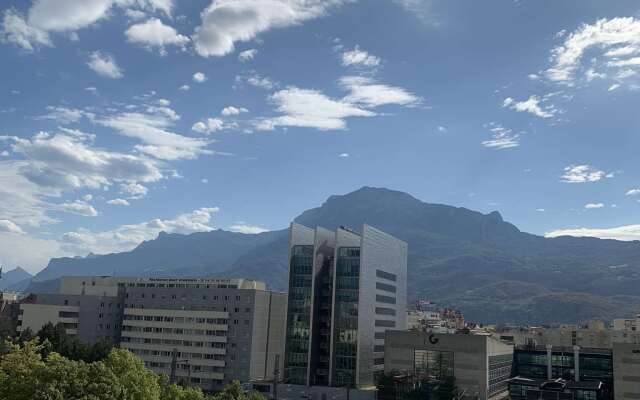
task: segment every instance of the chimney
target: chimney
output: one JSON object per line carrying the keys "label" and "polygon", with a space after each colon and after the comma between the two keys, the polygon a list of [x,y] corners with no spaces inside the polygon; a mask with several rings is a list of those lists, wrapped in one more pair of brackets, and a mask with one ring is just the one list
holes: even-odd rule
{"label": "chimney", "polygon": [[580,351],[580,346],[575,345],[574,347],[573,345],[574,355],[574,372],[575,376],[574,378],[575,382],[579,382],[580,380],[580,363],[579,359]]}
{"label": "chimney", "polygon": [[547,376],[548,380],[549,380],[553,379],[552,356],[552,347],[554,347],[550,344],[549,343],[546,347],[547,353]]}

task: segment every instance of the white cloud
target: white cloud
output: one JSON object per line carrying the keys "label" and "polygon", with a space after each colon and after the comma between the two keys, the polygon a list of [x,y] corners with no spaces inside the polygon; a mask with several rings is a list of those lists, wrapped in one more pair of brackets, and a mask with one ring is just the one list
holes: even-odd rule
{"label": "white cloud", "polygon": [[[640,54],[640,20],[629,17],[623,18],[601,19],[592,24],[584,24],[575,31],[564,37],[563,43],[554,48],[551,53],[552,66],[546,71],[546,76],[552,81],[572,85],[582,78],[582,73],[588,82],[595,77],[605,78],[607,74],[600,73],[596,76],[592,75],[594,65],[607,69],[615,69],[628,66],[636,68],[640,65],[634,58],[625,58]],[[582,63],[588,53],[589,61]],[[595,50],[600,52],[594,54]]]}
{"label": "white cloud", "polygon": [[185,85],[180,86],[179,89],[179,90],[183,91],[187,91],[190,90],[190,86],[185,84]]}
{"label": "white cloud", "polygon": [[52,209],[59,211],[70,213],[78,215],[90,217],[94,217],[98,215],[97,210],[90,204],[81,200],[77,200],[73,202],[66,202],[61,204],[53,205]]}
{"label": "white cloud", "polygon": [[88,113],[82,110],[78,109],[59,106],[47,106],[46,109],[48,113],[44,115],[38,117],[38,119],[48,119],[53,120],[60,124],[64,125],[77,122],[81,119],[86,116],[91,118],[93,117],[93,113]]}
{"label": "white cloud", "polygon": [[270,101],[274,103],[278,112],[283,115],[259,121],[256,125],[256,129],[267,130],[273,129],[278,126],[290,126],[316,128],[321,130],[346,129],[345,119],[349,117],[371,117],[377,114],[345,101],[332,99],[318,91],[291,87],[279,91],[270,96]]}
{"label": "white cloud", "polygon": [[47,188],[43,188],[30,181],[21,174],[21,170],[29,166],[28,161],[14,161],[9,160],[0,162],[0,219],[6,219],[22,226],[37,227],[56,222],[56,221],[46,215],[47,209],[47,203],[41,199],[46,196],[52,194]]}
{"label": "white cloud", "polygon": [[91,69],[99,75],[107,78],[114,79],[118,79],[123,77],[123,73],[121,69],[117,64],[114,58],[110,55],[99,51],[96,51],[90,54],[87,64],[89,67]]}
{"label": "white cloud", "polygon": [[109,10],[113,4],[113,0],[35,0],[29,11],[28,16],[29,25],[48,31],[74,31],[91,25],[101,19],[107,17]]}
{"label": "white cloud", "polygon": [[586,228],[564,229],[560,229],[545,233],[546,237],[572,236],[579,237],[595,237],[603,239],[610,239],[628,241],[640,240],[640,225],[627,225],[611,228]]}
{"label": "white cloud", "polygon": [[537,96],[534,95],[523,101],[517,101],[510,97],[506,98],[503,103],[503,107],[507,107],[517,111],[518,112],[528,112],[537,116],[541,118],[551,118],[556,114],[557,110],[552,106],[547,106],[543,108],[541,105],[541,99]]}
{"label": "white cloud", "polygon": [[148,48],[157,48],[161,54],[166,54],[165,46],[176,46],[184,49],[186,45],[191,40],[187,37],[180,34],[172,27],[164,24],[157,18],[152,18],[143,23],[133,25],[126,30],[125,34],[130,42],[140,44]]}
{"label": "white cloud", "polygon": [[206,121],[201,121],[196,123],[192,126],[192,130],[201,133],[209,134],[215,132],[225,129],[224,121],[218,118],[207,118]]}
{"label": "white cloud", "polygon": [[518,133],[514,133],[511,129],[506,128],[499,124],[495,123],[491,123],[484,126],[491,131],[492,139],[488,140],[482,142],[482,145],[489,148],[502,149],[514,148],[519,146],[520,136]]}
{"label": "white cloud", "polygon": [[605,205],[602,203],[588,203],[583,207],[586,209],[597,209],[604,208]]}
{"label": "white cloud", "polygon": [[131,18],[138,17],[140,12],[144,16],[148,12],[155,12],[159,11],[164,12],[165,16],[171,17],[174,6],[174,0],[114,0],[120,7],[136,7],[142,10],[136,10],[128,8],[126,10],[126,14]]}
{"label": "white cloud", "polygon": [[415,106],[421,103],[421,98],[411,93],[405,89],[377,83],[371,78],[356,76],[344,76],[339,81],[341,86],[350,92],[343,100],[349,103],[360,104],[369,107],[375,107],[383,105],[395,104],[406,106]]}
{"label": "white cloud", "polygon": [[349,158],[350,155],[347,153],[342,153],[338,155],[338,157],[343,158]]}
{"label": "white cloud", "polygon": [[259,226],[246,224],[242,223],[236,223],[238,224],[231,225],[229,228],[230,231],[239,233],[248,234],[257,234],[270,231],[267,229]]}
{"label": "white cloud", "polygon": [[238,58],[239,61],[243,62],[247,62],[254,59],[255,56],[257,55],[258,51],[257,49],[249,49],[239,53]]}
{"label": "white cloud", "polygon": [[216,207],[196,209],[192,212],[180,215],[172,219],[156,219],[138,224],[124,225],[110,231],[94,232],[84,229],[66,233],[61,237],[61,245],[66,251],[77,254],[85,254],[89,252],[101,254],[131,250],[143,241],[154,239],[161,232],[186,234],[214,230],[210,223],[213,215],[220,210]]}
{"label": "white cloud", "polygon": [[18,225],[11,221],[6,219],[0,219],[0,233],[24,234],[24,232]]}
{"label": "white cloud", "polygon": [[128,182],[130,183],[125,183],[120,185],[121,192],[127,194],[131,196],[130,198],[138,199],[146,196],[148,192],[148,188],[138,183],[132,182]]}
{"label": "white cloud", "polygon": [[52,136],[40,133],[29,140],[15,137],[6,138],[13,142],[12,148],[15,153],[22,155],[28,162],[19,164],[18,170],[19,174],[40,187],[49,189],[49,195],[58,195],[62,191],[86,188],[97,189],[107,187],[120,182],[154,182],[160,180],[163,176],[157,163],[145,157],[101,150],[93,147],[91,142],[92,136],[69,130]]}
{"label": "white cloud", "polygon": [[543,208],[537,208],[536,211],[539,212],[544,212],[547,211]]}
{"label": "white cloud", "polygon": [[6,157],[10,156],[10,153],[8,151],[4,150],[5,151],[0,152],[0,156]]}
{"label": "white cloud", "polygon": [[153,107],[146,107],[145,111],[124,112],[97,119],[97,123],[117,130],[120,134],[140,140],[143,144],[134,146],[137,150],[150,156],[164,160],[193,159],[202,154],[212,154],[205,147],[210,143],[206,140],[187,137],[167,130],[180,118],[175,111],[167,107]]}
{"label": "white cloud", "polygon": [[201,13],[202,24],[195,30],[194,39],[196,52],[203,57],[218,56],[223,56],[234,51],[236,41],[244,42],[252,40],[259,34],[275,28],[282,28],[298,24],[308,20],[323,16],[333,7],[346,2],[346,0],[213,0],[209,6]]}
{"label": "white cloud", "polygon": [[89,202],[93,200],[93,195],[89,194],[82,196],[82,200],[86,202]]}
{"label": "white cloud", "polygon": [[128,206],[131,204],[125,199],[117,198],[115,199],[114,199],[107,201],[107,204],[112,205],[124,206]]}
{"label": "white cloud", "polygon": [[621,85],[619,84],[613,84],[609,86],[608,91],[610,91],[610,92],[615,90],[619,88],[620,88]]}
{"label": "white cloud", "polygon": [[637,189],[631,189],[626,192],[626,196],[636,196],[640,195],[640,189],[636,188]]}
{"label": "white cloud", "polygon": [[19,235],[12,233],[4,233],[0,232],[0,264],[7,266],[20,266],[34,273],[44,268],[52,257],[70,256],[60,248],[60,244],[55,240],[35,238],[27,235]]}
{"label": "white cloud", "polygon": [[445,133],[449,130],[446,127],[442,126],[437,126],[437,128],[436,128],[439,133]]}
{"label": "white cloud", "polygon": [[561,178],[562,181],[568,183],[580,183],[595,182],[605,178],[606,174],[605,172],[588,165],[572,165],[564,168],[564,173]]}
{"label": "white cloud", "polygon": [[19,12],[12,8],[5,10],[2,25],[2,29],[0,39],[4,42],[12,43],[28,51],[33,51],[39,46],[51,46],[50,37],[46,31],[30,26]]}
{"label": "white cloud", "polygon": [[342,64],[345,66],[372,67],[375,67],[379,65],[381,61],[379,57],[374,56],[363,50],[360,50],[357,45],[353,50],[347,51],[342,53]]}
{"label": "white cloud", "polygon": [[205,74],[201,72],[195,72],[192,77],[195,82],[201,83],[207,80],[207,78]]}
{"label": "white cloud", "polygon": [[249,110],[245,108],[241,107],[227,106],[220,113],[224,116],[229,116],[238,115],[242,113],[246,113],[250,111]]}
{"label": "white cloud", "polygon": [[251,72],[243,75],[239,75],[235,77],[235,83],[234,87],[240,86],[246,83],[246,84],[263,89],[270,90],[277,86],[277,83],[271,80],[270,78],[261,76],[255,72]]}

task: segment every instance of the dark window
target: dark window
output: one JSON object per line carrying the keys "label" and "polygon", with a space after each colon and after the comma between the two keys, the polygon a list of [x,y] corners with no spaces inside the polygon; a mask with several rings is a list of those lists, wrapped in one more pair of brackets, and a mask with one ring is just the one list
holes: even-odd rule
{"label": "dark window", "polygon": [[397,280],[397,276],[394,274],[390,273],[380,270],[376,270],[376,276],[379,278],[381,278],[393,281],[395,282]]}
{"label": "dark window", "polygon": [[384,358],[375,358],[374,361],[374,365],[383,365],[384,363]]}
{"label": "dark window", "polygon": [[396,292],[396,287],[393,285],[377,282],[376,283],[376,289],[394,293]]}
{"label": "dark window", "polygon": [[382,307],[376,307],[375,312],[380,315],[386,315],[395,316],[396,314],[396,310],[394,309]]}
{"label": "dark window", "polygon": [[375,345],[374,348],[374,352],[384,352],[384,347],[386,346],[382,345]]}
{"label": "dark window", "polygon": [[376,301],[378,302],[390,304],[396,304],[396,300],[395,297],[386,296],[380,295],[376,295]]}
{"label": "dark window", "polygon": [[383,320],[376,320],[375,322],[375,326],[378,327],[395,327],[395,321]]}

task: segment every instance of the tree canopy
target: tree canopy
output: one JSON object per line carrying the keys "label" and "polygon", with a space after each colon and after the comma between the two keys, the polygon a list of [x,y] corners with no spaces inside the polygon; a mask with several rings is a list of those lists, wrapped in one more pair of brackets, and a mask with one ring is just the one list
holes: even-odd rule
{"label": "tree canopy", "polygon": [[219,393],[212,396],[205,395],[199,388],[170,385],[166,376],[158,375],[146,368],[142,360],[126,350],[114,348],[101,360],[91,362],[69,359],[55,351],[57,344],[47,341],[41,343],[37,340],[6,342],[6,352],[0,357],[0,400],[68,400],[72,399],[85,400],[264,400],[258,393],[246,393],[239,382],[235,381]]}

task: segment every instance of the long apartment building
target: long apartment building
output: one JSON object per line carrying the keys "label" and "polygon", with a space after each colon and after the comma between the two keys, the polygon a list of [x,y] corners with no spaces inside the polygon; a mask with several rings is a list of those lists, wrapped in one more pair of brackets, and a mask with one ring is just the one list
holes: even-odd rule
{"label": "long apartment building", "polygon": [[267,291],[264,283],[245,279],[134,278],[118,277],[63,277],[57,294],[33,295],[21,305],[19,330],[29,328],[36,333],[46,322],[62,322],[67,328],[67,333],[76,335],[82,340],[90,343],[107,338],[138,355],[154,371],[199,386],[208,391],[216,391],[234,379],[243,381],[272,379],[283,347],[286,294]]}
{"label": "long apartment building", "polygon": [[338,388],[371,389],[375,383],[375,375],[384,372],[385,330],[390,329],[406,329],[407,243],[365,224],[359,233],[342,227],[332,231],[319,227],[312,229],[293,222],[290,231],[289,280],[289,293],[286,330],[286,343],[283,382],[289,386],[279,392],[281,398],[297,398],[301,395],[339,398],[345,391],[332,391],[326,388]]}

